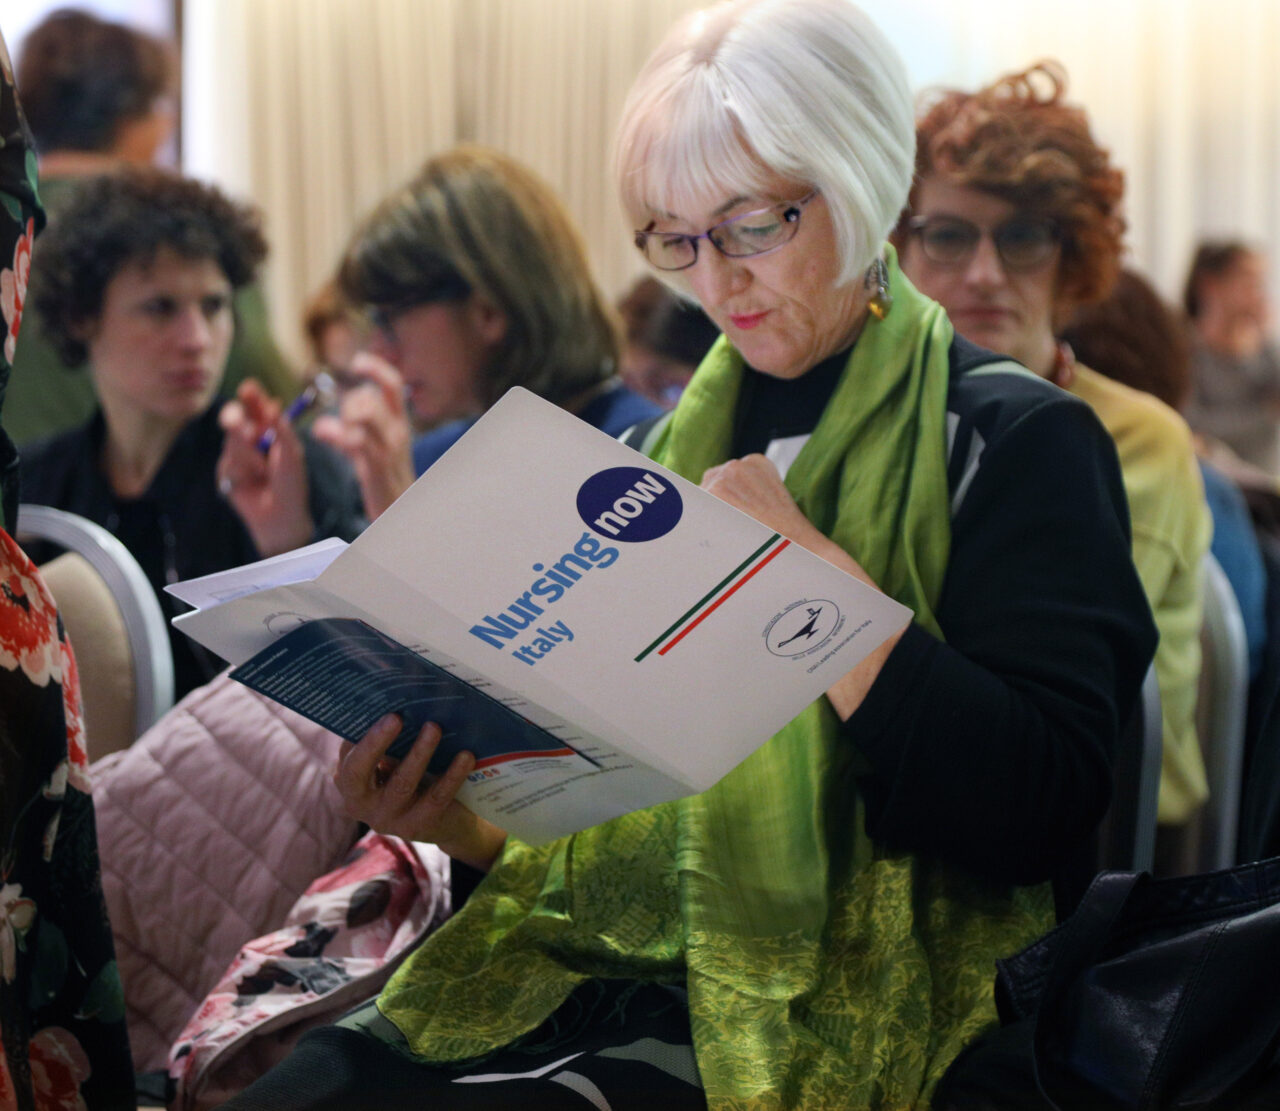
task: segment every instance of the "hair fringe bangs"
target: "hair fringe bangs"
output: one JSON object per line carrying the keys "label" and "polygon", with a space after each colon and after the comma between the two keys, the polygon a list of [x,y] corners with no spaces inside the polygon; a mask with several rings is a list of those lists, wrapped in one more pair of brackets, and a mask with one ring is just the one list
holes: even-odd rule
{"label": "hair fringe bangs", "polygon": [[634,219],[661,212],[691,214],[729,197],[757,193],[772,175],[745,138],[740,121],[715,86],[713,66],[702,65],[686,73],[678,83],[671,85],[632,112],[631,121],[621,134],[622,202]]}

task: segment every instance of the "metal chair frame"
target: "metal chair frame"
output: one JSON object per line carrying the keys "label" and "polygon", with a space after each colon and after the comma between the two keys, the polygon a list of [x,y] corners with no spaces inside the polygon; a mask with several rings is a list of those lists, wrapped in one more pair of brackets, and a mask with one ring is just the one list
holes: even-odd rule
{"label": "metal chair frame", "polygon": [[49,541],[82,556],[103,579],[119,607],[129,638],[134,670],[136,712],[135,716],[136,736],[148,729],[174,703],[174,673],[167,623],[151,585],[138,563],[122,542],[103,527],[76,514],[46,506],[22,503],[18,512],[18,534]]}

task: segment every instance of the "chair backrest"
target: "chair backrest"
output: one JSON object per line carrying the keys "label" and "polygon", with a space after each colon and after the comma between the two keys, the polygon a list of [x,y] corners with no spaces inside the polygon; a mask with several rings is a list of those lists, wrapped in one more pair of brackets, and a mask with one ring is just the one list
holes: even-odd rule
{"label": "chair backrest", "polygon": [[[91,760],[132,742],[174,703],[174,674],[167,627],[160,605],[144,572],[124,545],[104,528],[77,515],[49,507],[23,503],[18,514],[18,536],[48,541],[67,550],[67,555],[48,562],[43,569],[71,639],[81,674],[87,742]],[[121,681],[122,641],[125,647],[131,683]],[[132,704],[132,715],[120,708]],[[98,582],[86,573],[91,568]]]}
{"label": "chair backrest", "polygon": [[41,573],[56,601],[68,636],[76,650],[84,723],[85,745],[90,762],[130,745],[136,737],[138,695],[133,677],[133,652],[122,612],[106,582],[81,554],[68,550],[40,566]]}
{"label": "chair backrest", "polygon": [[1144,676],[1140,698],[1122,735],[1114,769],[1113,800],[1100,829],[1098,865],[1100,870],[1149,871],[1153,868],[1156,833],[1158,793],[1163,751],[1161,710],[1158,684],[1153,665]]}
{"label": "chair backrest", "polygon": [[1202,660],[1197,709],[1197,726],[1206,767],[1209,796],[1201,818],[1198,865],[1201,872],[1229,867],[1235,863],[1240,811],[1249,684],[1248,650],[1243,620],[1236,597],[1223,570],[1212,554],[1206,554],[1204,562],[1204,616],[1201,635]]}

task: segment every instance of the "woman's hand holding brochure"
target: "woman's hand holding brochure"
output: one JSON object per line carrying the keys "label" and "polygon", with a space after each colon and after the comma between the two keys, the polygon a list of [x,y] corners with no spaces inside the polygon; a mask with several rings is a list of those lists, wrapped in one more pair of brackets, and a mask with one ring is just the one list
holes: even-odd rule
{"label": "woman's hand holding brochure", "polygon": [[432,778],[426,770],[443,734],[435,722],[424,725],[411,748],[399,762],[385,755],[402,728],[399,715],[389,714],[378,720],[357,744],[343,744],[333,778],[343,797],[347,814],[380,833],[434,843],[450,857],[486,872],[500,853],[507,837],[506,832],[476,815],[456,800],[456,794],[475,768],[475,757],[469,752],[458,753],[441,776]]}

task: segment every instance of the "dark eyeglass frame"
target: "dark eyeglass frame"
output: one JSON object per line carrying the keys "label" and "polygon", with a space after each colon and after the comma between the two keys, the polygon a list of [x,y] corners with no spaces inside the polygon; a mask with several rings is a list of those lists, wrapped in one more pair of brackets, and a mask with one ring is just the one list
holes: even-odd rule
{"label": "dark eyeglass frame", "polygon": [[364,314],[371,328],[389,340],[394,340],[394,327],[395,319],[404,312],[415,306],[411,304],[394,306],[370,305],[364,310]]}
{"label": "dark eyeglass frame", "polygon": [[457,294],[451,290],[445,294],[418,298],[389,305],[370,305],[365,307],[363,314],[371,327],[392,343],[398,342],[395,335],[395,326],[398,319],[408,312],[424,306],[464,300],[467,294]]}
{"label": "dark eyeglass frame", "polygon": [[458,274],[451,270],[444,270],[432,280],[419,283],[420,289],[395,301],[365,303],[362,312],[369,325],[391,341],[395,342],[394,327],[397,319],[405,313],[422,306],[446,302],[464,301],[472,292],[471,286]]}
{"label": "dark eyeglass frame", "polygon": [[[761,257],[779,249],[793,240],[799,229],[800,218],[803,208],[819,195],[820,190],[815,189],[799,200],[779,202],[748,211],[719,222],[700,234],[690,234],[656,231],[652,226],[634,231],[634,243],[652,266],[667,272],[675,272],[690,268],[697,263],[699,240],[706,239],[723,256],[735,259]],[[716,239],[716,234],[730,225],[771,212],[777,212],[791,232],[783,240],[760,250],[737,252],[728,249]],[[666,241],[681,240],[689,244],[692,256],[688,262],[677,266],[665,266],[649,253],[648,242],[656,237]]]}
{"label": "dark eyeglass frame", "polygon": [[[962,217],[941,215],[912,217],[908,223],[908,232],[918,240],[922,252],[929,261],[939,266],[960,267],[968,264],[984,236],[990,237],[1002,265],[1008,270],[1018,272],[1034,271],[1045,265],[1062,244],[1062,228],[1053,218],[1022,214],[1010,217],[988,230]],[[972,240],[954,257],[939,256],[932,251],[926,234],[930,228],[947,225],[973,232]],[[1034,257],[1021,257],[1015,253],[1009,231],[1015,227],[1033,227],[1042,229],[1048,234],[1042,246],[1037,246]]]}

